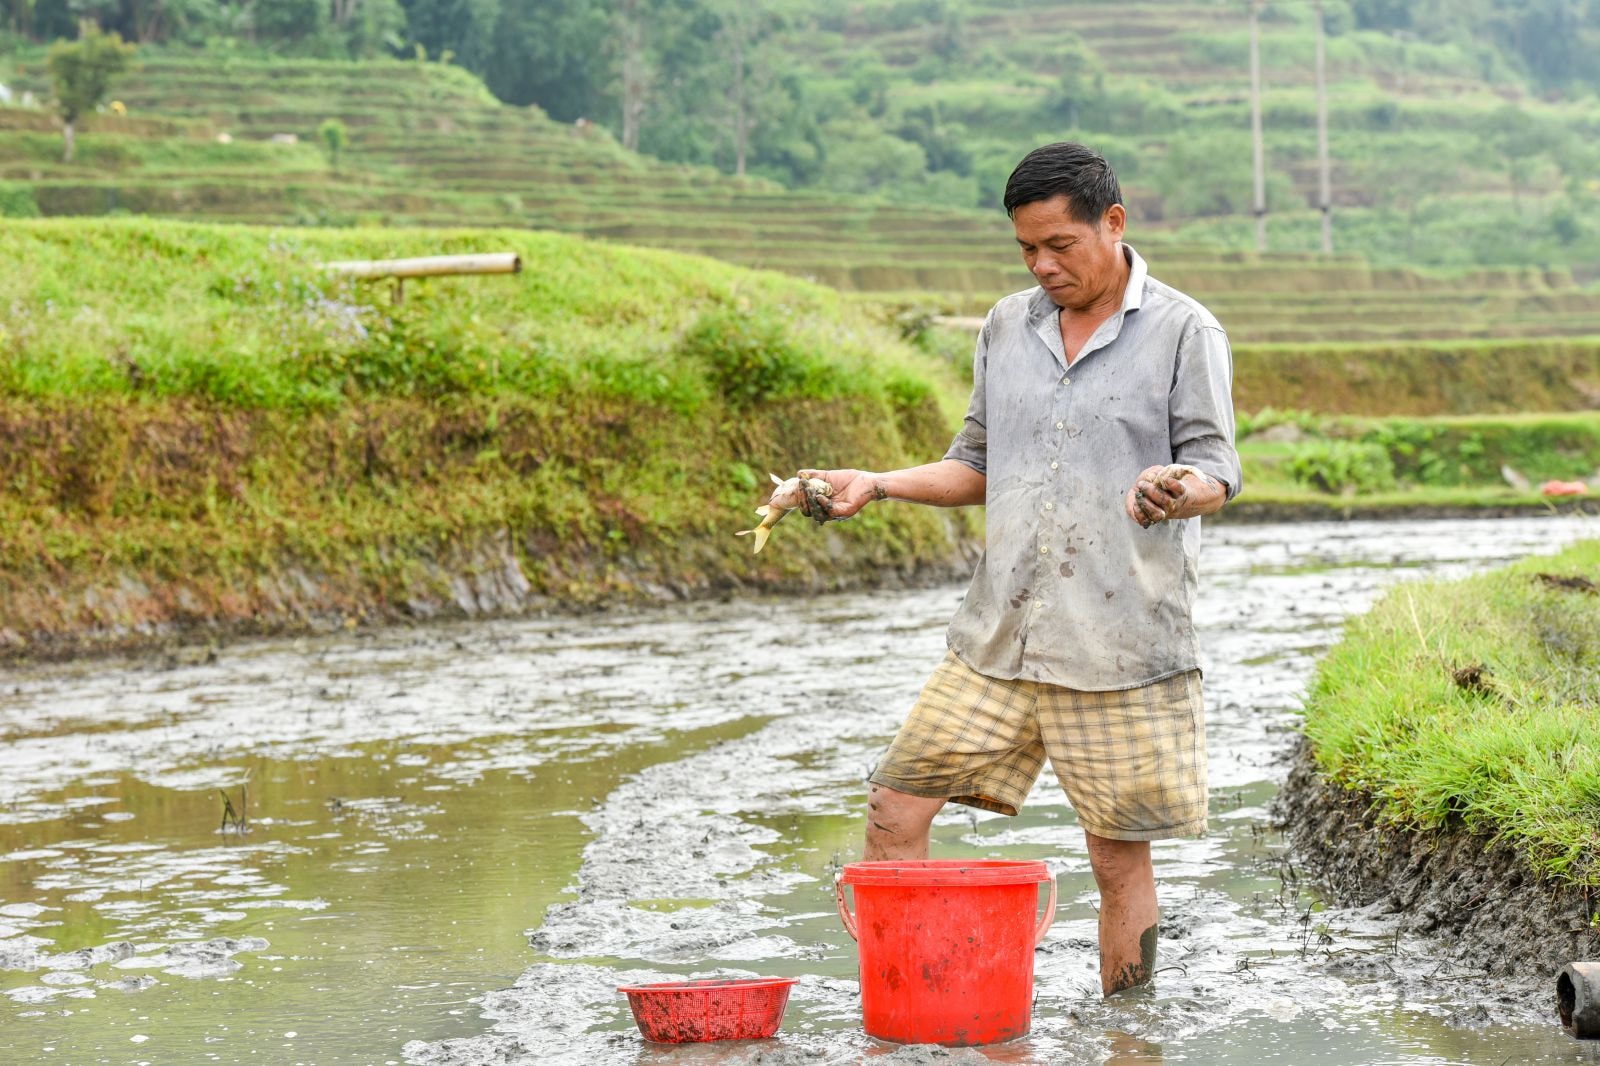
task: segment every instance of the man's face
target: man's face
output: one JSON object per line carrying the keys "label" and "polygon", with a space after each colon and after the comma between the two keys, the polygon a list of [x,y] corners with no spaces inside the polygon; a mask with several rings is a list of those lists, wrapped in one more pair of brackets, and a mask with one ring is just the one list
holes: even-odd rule
{"label": "man's face", "polygon": [[1074,220],[1069,212],[1066,195],[1018,206],[1013,216],[1015,234],[1026,266],[1057,305],[1070,310],[1086,310],[1105,299],[1121,277],[1121,253],[1118,246],[1125,229],[1125,213],[1122,205],[1112,205],[1096,226]]}

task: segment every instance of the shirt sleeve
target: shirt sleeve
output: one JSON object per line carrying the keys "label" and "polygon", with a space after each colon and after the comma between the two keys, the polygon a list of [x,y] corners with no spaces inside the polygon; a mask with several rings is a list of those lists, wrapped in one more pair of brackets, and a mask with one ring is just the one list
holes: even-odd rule
{"label": "shirt sleeve", "polygon": [[1229,501],[1242,490],[1242,471],[1235,445],[1235,422],[1231,393],[1232,371],[1231,349],[1225,331],[1214,325],[1201,325],[1180,340],[1170,400],[1170,438],[1175,462],[1191,465],[1225,483]]}
{"label": "shirt sleeve", "polygon": [[969,406],[961,429],[943,458],[958,461],[987,476],[987,453],[986,374],[989,331],[993,313],[992,309],[978,335],[973,362],[973,385]]}

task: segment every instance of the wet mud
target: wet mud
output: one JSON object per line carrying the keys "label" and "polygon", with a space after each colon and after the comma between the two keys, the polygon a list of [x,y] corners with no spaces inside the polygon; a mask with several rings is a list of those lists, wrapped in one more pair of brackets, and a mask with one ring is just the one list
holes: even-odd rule
{"label": "wet mud", "polygon": [[1384,917],[1405,933],[1429,934],[1439,957],[1487,975],[1551,981],[1569,961],[1600,957],[1600,901],[1571,886],[1557,886],[1535,875],[1512,849],[1466,831],[1403,832],[1381,824],[1371,813],[1367,798],[1332,785],[1317,773],[1308,746],[1302,742],[1297,749],[1275,811],[1310,873],[1334,900]]}
{"label": "wet mud", "polygon": [[[961,586],[687,604],[586,618],[485,621],[227,647],[211,661],[94,660],[11,670],[0,691],[0,1062],[257,1061],[606,1064],[1203,1062],[1600,1062],[1600,1050],[1570,1040],[1555,1021],[1547,981],[1492,977],[1450,954],[1445,942],[1376,909],[1333,905],[1271,822],[1305,680],[1344,619],[1404,576],[1463,573],[1600,532],[1593,519],[1223,527],[1208,531],[1197,617],[1205,662],[1212,811],[1208,836],[1154,846],[1162,914],[1153,987],[1101,998],[1093,878],[1073,812],[1048,774],[1016,818],[950,807],[933,824],[935,855],[1046,860],[1061,886],[1057,922],[1037,952],[1033,1033],[1003,1046],[962,1051],[881,1045],[861,1033],[855,949],[834,911],[832,879],[859,854],[867,773],[940,655]],[[617,986],[682,977],[797,976],[781,1033],[773,1041],[677,1046],[644,1043]],[[221,826],[222,792],[246,810],[249,830]]]}

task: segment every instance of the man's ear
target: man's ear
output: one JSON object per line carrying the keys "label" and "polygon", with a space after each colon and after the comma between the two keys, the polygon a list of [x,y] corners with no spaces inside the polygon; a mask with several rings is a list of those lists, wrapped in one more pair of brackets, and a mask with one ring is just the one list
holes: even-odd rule
{"label": "man's ear", "polygon": [[1102,228],[1108,231],[1110,236],[1115,240],[1120,240],[1125,232],[1126,220],[1126,212],[1124,206],[1119,203],[1108,207],[1101,221]]}

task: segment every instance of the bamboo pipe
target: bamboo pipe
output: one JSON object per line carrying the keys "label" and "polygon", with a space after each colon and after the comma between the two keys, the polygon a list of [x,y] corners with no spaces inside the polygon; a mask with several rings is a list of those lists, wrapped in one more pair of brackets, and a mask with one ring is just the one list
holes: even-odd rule
{"label": "bamboo pipe", "polygon": [[491,253],[484,254],[421,257],[404,259],[337,261],[320,264],[324,270],[361,278],[391,277],[399,279],[436,276],[486,274],[515,274],[521,271],[521,257],[514,253]]}
{"label": "bamboo pipe", "polygon": [[1558,1013],[1563,1026],[1575,1037],[1583,1039],[1600,1039],[1600,961],[1576,961],[1569,964],[1558,977],[1557,990]]}

